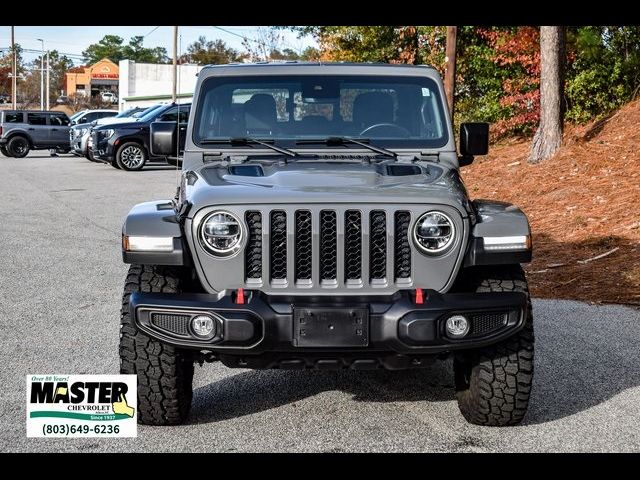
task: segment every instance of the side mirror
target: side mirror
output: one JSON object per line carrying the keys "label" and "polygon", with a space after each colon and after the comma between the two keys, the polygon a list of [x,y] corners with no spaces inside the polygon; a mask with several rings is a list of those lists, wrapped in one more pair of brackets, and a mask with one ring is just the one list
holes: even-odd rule
{"label": "side mirror", "polygon": [[471,164],[475,155],[487,155],[489,148],[489,123],[476,122],[474,123],[462,123],[460,127],[460,149],[461,157],[459,160],[460,166]]}
{"label": "side mirror", "polygon": [[177,149],[177,122],[173,121],[156,121],[151,123],[150,128],[151,143],[150,141],[152,155],[157,156],[175,156]]}

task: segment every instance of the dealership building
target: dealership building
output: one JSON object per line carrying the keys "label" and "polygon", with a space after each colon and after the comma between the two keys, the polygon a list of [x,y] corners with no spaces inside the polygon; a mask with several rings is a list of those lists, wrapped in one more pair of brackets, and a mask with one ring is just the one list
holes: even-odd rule
{"label": "dealership building", "polygon": [[[119,64],[119,102],[120,110],[140,106],[148,106],[158,103],[166,103],[171,102],[173,81],[173,64],[157,64],[139,63],[129,60],[121,60]],[[177,99],[179,103],[186,103],[192,100],[198,73],[203,67],[198,65],[184,64],[178,66]]]}
{"label": "dealership building", "polygon": [[95,97],[103,91],[111,91],[118,95],[119,75],[119,66],[107,58],[105,58],[90,66],[76,68],[65,74],[65,91],[66,95],[82,95]]}

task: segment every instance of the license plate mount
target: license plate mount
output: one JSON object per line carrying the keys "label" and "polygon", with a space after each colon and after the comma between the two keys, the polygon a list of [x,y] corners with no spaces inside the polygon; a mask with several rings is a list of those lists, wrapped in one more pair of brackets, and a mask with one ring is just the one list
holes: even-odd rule
{"label": "license plate mount", "polygon": [[346,347],[366,347],[369,343],[369,312],[367,308],[355,307],[333,307],[321,308],[300,306],[294,308],[294,326],[293,345],[297,347],[315,347],[319,348]]}

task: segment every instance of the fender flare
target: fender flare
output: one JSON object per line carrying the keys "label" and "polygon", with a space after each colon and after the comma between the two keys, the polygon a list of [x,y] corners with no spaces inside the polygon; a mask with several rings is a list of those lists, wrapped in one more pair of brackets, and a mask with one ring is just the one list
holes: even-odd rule
{"label": "fender flare", "polygon": [[[141,203],[134,206],[127,215],[123,224],[122,233],[122,250],[123,262],[131,264],[171,265],[177,266],[192,264],[186,249],[182,227],[175,210],[173,202],[169,200],[161,200]],[[172,251],[131,251],[132,238],[149,237],[163,239],[171,239]]]}
{"label": "fender flare", "polygon": [[[470,242],[465,257],[464,266],[517,264],[530,262],[532,257],[531,236],[531,229],[527,218],[524,212],[514,205],[504,202],[488,200],[476,200],[472,204],[475,212],[476,221],[471,230]],[[507,239],[508,236],[518,240],[518,242],[523,242],[526,247],[501,250],[493,250],[485,248],[485,244],[490,239],[494,242],[501,239]]]}

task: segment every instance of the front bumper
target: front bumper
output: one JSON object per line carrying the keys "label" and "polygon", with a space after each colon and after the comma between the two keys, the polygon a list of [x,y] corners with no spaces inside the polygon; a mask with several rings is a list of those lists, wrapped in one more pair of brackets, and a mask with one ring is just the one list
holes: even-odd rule
{"label": "front bumper", "polygon": [[116,148],[112,141],[117,137],[114,135],[108,139],[103,138],[95,131],[91,133],[91,147],[94,158],[106,162],[113,162],[115,158],[115,154]]}
{"label": "front bumper", "polygon": [[70,143],[71,151],[77,155],[84,156],[87,152],[87,147],[89,136],[88,132],[87,134],[79,136],[75,136],[70,139]]}
{"label": "front bumper", "polygon": [[[229,366],[248,368],[311,368],[331,365],[337,368],[353,367],[376,368],[382,366],[392,369],[419,366],[424,357],[459,350],[476,348],[498,342],[518,332],[524,326],[527,299],[525,294],[516,292],[496,293],[464,293],[440,294],[434,291],[425,291],[424,304],[416,304],[413,292],[403,291],[391,296],[325,299],[316,297],[313,303],[299,297],[274,297],[255,292],[246,293],[246,304],[237,304],[230,294],[219,299],[207,294],[166,294],[134,293],[130,299],[131,314],[138,329],[157,340],[182,348],[208,352]],[[294,313],[296,309],[325,309],[329,307],[366,312],[367,341],[357,347],[299,347],[297,342],[300,325]],[[445,320],[453,314],[464,314],[471,322],[470,334],[461,339],[448,338],[445,332]],[[202,341],[190,329],[190,319],[201,314],[211,315],[217,324],[215,337]]]}

